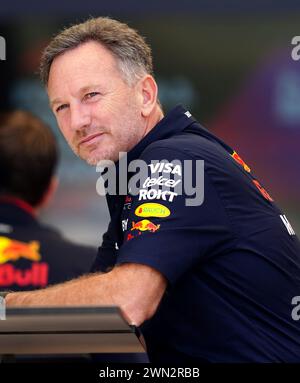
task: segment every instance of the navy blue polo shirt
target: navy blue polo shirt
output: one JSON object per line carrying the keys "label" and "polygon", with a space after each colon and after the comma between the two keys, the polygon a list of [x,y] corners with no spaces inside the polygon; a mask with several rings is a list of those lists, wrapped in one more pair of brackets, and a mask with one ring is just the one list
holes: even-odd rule
{"label": "navy blue polo shirt", "polygon": [[95,269],[110,270],[115,264],[136,263],[150,266],[164,275],[168,282],[168,287],[154,316],[141,326],[151,362],[171,362],[300,362],[300,324],[292,319],[292,298],[300,294],[300,248],[299,241],[285,215],[276,206],[271,196],[253,175],[251,169],[235,151],[205,129],[183,108],[178,106],[159,122],[128,155],[128,162],[137,159],[145,161],[148,173],[140,183],[138,193],[130,193],[126,196],[106,195],[112,220],[99,251]]}

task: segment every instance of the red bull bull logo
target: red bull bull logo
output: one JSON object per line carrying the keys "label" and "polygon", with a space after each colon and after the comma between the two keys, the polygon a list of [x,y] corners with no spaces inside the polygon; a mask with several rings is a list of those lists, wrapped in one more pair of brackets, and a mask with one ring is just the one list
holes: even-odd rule
{"label": "red bull bull logo", "polygon": [[16,261],[20,259],[20,258],[24,258],[31,261],[40,261],[41,257],[39,252],[40,244],[36,241],[32,241],[28,243],[23,242],[14,240],[6,237],[0,237],[0,264],[6,263],[10,261]]}
{"label": "red bull bull logo", "polygon": [[[41,260],[41,256],[39,252],[40,246],[39,242],[33,241],[27,243],[0,236],[0,287],[7,287],[16,285],[20,287],[32,286],[33,287],[47,287],[48,281],[49,265],[45,262],[38,262]],[[31,267],[24,269],[20,269],[8,262],[15,262],[21,259],[25,259],[32,262]]]}
{"label": "red bull bull logo", "polygon": [[243,167],[245,171],[247,171],[249,174],[251,171],[250,167],[246,164],[238,154],[238,153],[234,151],[231,155],[233,159]]}
{"label": "red bull bull logo", "polygon": [[156,225],[152,222],[146,219],[141,221],[134,223],[136,222],[132,222],[132,226],[131,231],[135,230],[144,231],[156,232],[160,227],[160,224]]}

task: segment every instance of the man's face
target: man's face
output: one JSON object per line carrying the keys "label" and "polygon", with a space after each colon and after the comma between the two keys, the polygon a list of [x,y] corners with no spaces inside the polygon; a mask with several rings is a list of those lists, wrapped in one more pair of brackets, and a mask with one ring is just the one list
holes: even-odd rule
{"label": "man's face", "polygon": [[50,69],[48,85],[48,93],[52,109],[55,115],[60,129],[71,148],[77,155],[91,165],[95,165],[102,159],[118,160],[119,151],[128,151],[138,143],[145,134],[145,124],[141,112],[142,98],[137,89],[137,85],[130,87],[123,79],[114,57],[108,50],[98,43],[92,41],[83,44],[55,58]]}

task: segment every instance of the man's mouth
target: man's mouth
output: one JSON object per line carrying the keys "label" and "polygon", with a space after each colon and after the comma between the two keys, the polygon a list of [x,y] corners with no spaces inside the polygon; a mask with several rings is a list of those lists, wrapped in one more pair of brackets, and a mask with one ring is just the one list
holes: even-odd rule
{"label": "man's mouth", "polygon": [[84,138],[80,141],[79,140],[78,146],[79,146],[83,144],[87,144],[91,143],[98,137],[103,135],[103,133],[96,133],[98,134],[93,134],[88,136]]}

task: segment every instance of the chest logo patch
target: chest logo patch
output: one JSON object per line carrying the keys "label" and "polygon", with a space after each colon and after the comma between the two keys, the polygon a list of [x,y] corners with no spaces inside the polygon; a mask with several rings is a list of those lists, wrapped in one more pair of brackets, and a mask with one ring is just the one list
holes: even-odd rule
{"label": "chest logo patch", "polygon": [[164,205],[157,203],[144,203],[136,208],[135,213],[136,216],[143,217],[156,217],[160,218],[167,217],[170,215],[170,210],[166,207]]}
{"label": "chest logo patch", "polygon": [[144,220],[137,222],[132,222],[132,226],[131,231],[135,230],[144,231],[156,232],[160,227],[160,224],[157,225],[150,221],[145,219],[146,220]]}

